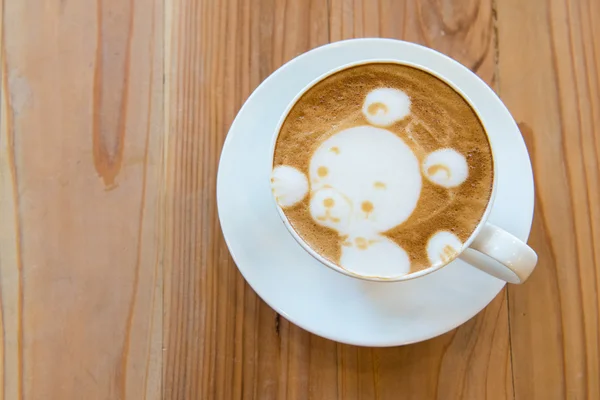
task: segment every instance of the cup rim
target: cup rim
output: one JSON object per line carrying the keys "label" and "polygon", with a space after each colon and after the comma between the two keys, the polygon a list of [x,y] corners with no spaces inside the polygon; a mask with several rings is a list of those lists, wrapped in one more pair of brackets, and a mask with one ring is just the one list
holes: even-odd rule
{"label": "cup rim", "polygon": [[[418,63],[395,59],[376,58],[361,60],[343,64],[320,75],[309,83],[291,100],[282,114],[274,130],[270,148],[269,169],[273,171],[274,152],[281,129],[291,110],[300,98],[309,90],[318,83],[330,76],[347,69],[368,64],[397,64],[415,68],[432,75],[448,85],[464,99],[475,113],[481,124],[488,140],[492,161],[493,174],[492,189],[488,203],[477,226],[463,245],[460,251],[449,261],[442,264],[430,267],[403,275],[390,277],[372,276],[361,275],[342,267],[320,255],[301,238],[289,221],[282,208],[277,202],[272,191],[270,196],[276,207],[278,214],[289,232],[296,241],[305,251],[322,264],[342,274],[363,280],[381,282],[396,282],[412,280],[432,273],[450,264],[460,257],[465,250],[469,248],[487,221],[495,200],[497,188],[497,164],[491,139],[484,121],[478,108],[459,86],[441,73]],[[414,45],[429,51],[437,57],[440,61],[456,63],[466,68],[455,60],[427,47],[412,43]],[[471,74],[476,76],[470,69]]]}

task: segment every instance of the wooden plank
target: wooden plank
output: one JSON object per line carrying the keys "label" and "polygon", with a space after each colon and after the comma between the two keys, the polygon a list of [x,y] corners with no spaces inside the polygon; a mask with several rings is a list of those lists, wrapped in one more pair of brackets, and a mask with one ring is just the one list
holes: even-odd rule
{"label": "wooden plank", "polygon": [[162,296],[160,206],[163,136],[162,122],[163,2],[105,0],[91,3],[86,1],[4,1],[2,20],[2,74],[0,122],[0,281],[3,333],[3,399],[89,399],[160,398]]}
{"label": "wooden plank", "polygon": [[600,3],[593,0],[584,0],[576,2],[535,0],[529,1],[507,0],[499,3],[498,12],[499,42],[499,71],[501,95],[519,122],[531,153],[536,181],[537,199],[535,220],[531,240],[540,257],[537,270],[525,286],[509,288],[510,312],[516,399],[600,398],[600,298],[598,294],[600,283],[600,108],[600,27]]}
{"label": "wooden plank", "polygon": [[216,170],[222,142],[239,107],[260,81],[286,61],[306,50],[329,41],[362,36],[381,36],[403,38],[427,44],[452,56],[474,69],[488,82],[494,83],[494,34],[491,2],[464,2],[392,1],[369,2],[331,0],[330,5],[320,1],[264,0],[251,2],[171,0],[167,2],[166,53],[166,126],[169,136],[167,151],[167,202],[165,254],[164,397],[169,399],[216,398],[304,399],[313,398],[416,398],[512,398],[506,300],[503,293],[480,315],[459,329],[441,337],[418,345],[391,349],[372,349],[341,345],[309,334],[280,317],[260,300],[244,281],[231,260],[219,229],[214,201]]}
{"label": "wooden plank", "polygon": [[474,71],[487,82],[494,87],[495,43],[492,7],[492,0],[478,1],[462,0],[458,1],[444,0],[440,1],[416,0],[379,0],[375,1],[363,0],[330,0],[330,41],[361,37],[383,37],[401,39],[421,44],[435,49],[454,58]]}

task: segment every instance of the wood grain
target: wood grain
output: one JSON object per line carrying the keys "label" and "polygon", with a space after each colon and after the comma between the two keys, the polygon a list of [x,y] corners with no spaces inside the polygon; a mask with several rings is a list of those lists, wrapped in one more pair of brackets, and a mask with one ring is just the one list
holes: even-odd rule
{"label": "wood grain", "polygon": [[508,0],[498,3],[500,93],[519,123],[530,151],[535,172],[537,196],[535,221],[530,243],[538,250],[540,259],[537,271],[526,285],[509,288],[513,366],[516,399],[600,398],[600,298],[598,292],[600,285],[600,71],[600,51],[599,42],[600,4],[596,1],[534,1],[524,2]]}
{"label": "wood grain", "polygon": [[255,295],[243,280],[232,261],[220,232],[215,201],[216,170],[222,142],[238,109],[254,88],[279,65],[310,48],[327,42],[327,11],[325,7],[305,6],[305,2],[253,2],[174,1],[167,4],[173,19],[167,33],[166,57],[168,61],[166,91],[168,98],[166,105],[169,136],[168,164],[167,250],[165,254],[165,333],[164,394],[166,398],[279,398],[286,393],[286,386],[278,383],[288,381],[286,363],[280,356],[277,328],[279,317]]}
{"label": "wood grain", "polygon": [[0,240],[0,262],[3,335],[3,395],[5,399],[89,399],[160,398],[162,295],[160,265],[161,252],[159,222],[163,138],[162,83],[163,45],[161,3],[148,1],[144,8],[132,1],[103,0],[97,3],[54,1],[3,2],[0,167],[0,218],[2,229]]}
{"label": "wood grain", "polygon": [[[452,0],[29,0],[0,0],[0,400],[7,399],[528,399],[600,398],[600,277],[600,132],[600,3],[594,0]],[[411,346],[383,349],[348,346],[317,337],[291,324],[268,307],[245,282],[232,261],[219,229],[215,198],[216,174],[221,147],[230,125],[247,96],[275,69],[303,52],[332,41],[371,36],[405,39],[432,47],[464,63],[498,91],[519,122],[532,156],[537,188],[537,206],[531,242],[540,255],[540,266],[527,284],[504,291],[478,316],[443,336]]]}

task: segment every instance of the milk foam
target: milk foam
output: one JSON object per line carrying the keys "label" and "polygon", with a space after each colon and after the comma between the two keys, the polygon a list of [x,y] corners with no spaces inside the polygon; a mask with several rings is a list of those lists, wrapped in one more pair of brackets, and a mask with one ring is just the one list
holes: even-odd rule
{"label": "milk foam", "polygon": [[[307,177],[299,170],[290,166],[280,165],[273,169],[272,188],[278,204],[283,208],[293,206],[310,194],[308,211],[315,224],[334,230],[339,235],[340,255],[338,265],[361,276],[396,277],[409,273],[411,269],[410,257],[398,243],[385,236],[386,231],[392,230],[407,221],[416,208],[421,196],[424,175],[432,184],[445,188],[454,188],[465,182],[469,175],[469,169],[465,157],[454,149],[446,148],[436,150],[425,156],[421,163],[409,145],[398,135],[384,127],[410,116],[411,100],[402,90],[387,88],[377,88],[367,94],[361,111],[370,124],[351,127],[332,134],[318,146],[310,158]],[[432,266],[452,260],[463,248],[459,238],[451,232],[439,231],[428,240],[426,252]]]}
{"label": "milk foam", "polygon": [[273,169],[271,180],[271,185],[273,193],[278,204],[283,207],[289,207],[301,201],[308,194],[308,181],[305,175],[295,168],[288,166],[279,166]]}
{"label": "milk foam", "polygon": [[377,126],[386,127],[404,118],[409,115],[411,102],[409,97],[401,90],[390,88],[380,88],[372,91],[367,95],[362,110],[369,123]]}
{"label": "milk foam", "polygon": [[352,246],[345,245],[342,249],[342,253],[340,263],[345,269],[363,276],[375,276],[384,278],[388,278],[405,275],[410,272],[410,260],[407,252],[391,240],[384,236],[378,235],[369,240],[368,247],[365,247],[355,241]]}
{"label": "milk foam", "polygon": [[[415,209],[421,190],[422,180],[419,170],[419,162],[410,148],[397,136],[387,130],[370,126],[360,126],[341,131],[323,142],[314,153],[309,166],[309,178],[312,193],[326,190],[332,193],[333,205],[326,208],[325,199],[321,200],[321,196],[313,196],[311,200],[311,215],[317,223],[336,229],[340,234],[355,237],[371,237],[396,226],[405,221]],[[344,213],[340,212],[340,228],[324,224],[320,218],[325,208],[335,213],[339,207],[348,211]]]}
{"label": "milk foam", "polygon": [[322,188],[314,191],[311,197],[310,206],[310,212],[312,217],[318,224],[335,230],[339,232],[345,232],[349,230],[353,209],[353,202],[336,189],[330,188]]}
{"label": "milk foam", "polygon": [[[370,126],[360,126],[341,131],[323,142],[313,154],[309,167],[310,193],[310,214],[315,222],[338,232],[343,241],[340,265],[345,268],[360,275],[397,276],[410,272],[410,263],[405,251],[398,245],[380,234],[406,221],[415,208],[421,192],[422,179],[418,160],[408,145],[399,137],[387,130]],[[282,207],[290,206],[304,198],[305,180],[300,178],[299,171],[291,167],[281,166],[274,169],[273,188],[279,203]]]}
{"label": "milk foam", "polygon": [[[421,193],[422,178],[419,169],[419,161],[405,141],[387,130],[366,125],[344,130],[334,135],[322,143],[315,152],[310,162],[309,175],[311,190],[315,193],[310,200],[310,212],[316,223],[334,229],[345,239],[342,247],[341,266],[360,275],[394,276],[403,275],[411,269],[404,249],[380,234],[404,222],[415,209]],[[336,221],[322,219],[327,213],[338,216]]]}
{"label": "milk foam", "polygon": [[450,232],[444,231],[440,231],[433,235],[429,240],[427,246],[427,253],[431,265],[436,265],[445,264],[453,260],[462,249],[463,244],[457,236]]}
{"label": "milk foam", "polygon": [[465,157],[461,154],[452,149],[445,148],[435,151],[428,155],[423,163],[423,174],[433,183],[448,188],[459,186],[468,178],[468,166]]}

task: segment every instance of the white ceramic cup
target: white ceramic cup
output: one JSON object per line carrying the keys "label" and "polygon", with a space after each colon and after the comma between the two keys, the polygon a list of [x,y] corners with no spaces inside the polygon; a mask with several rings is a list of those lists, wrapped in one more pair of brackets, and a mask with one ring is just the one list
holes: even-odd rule
{"label": "white ceramic cup", "polygon": [[[488,217],[493,206],[497,188],[497,165],[495,161],[493,144],[490,139],[490,144],[494,161],[494,178],[491,196],[488,204],[479,224],[465,243],[458,257],[481,270],[507,282],[521,284],[528,278],[536,266],[537,260],[537,254],[525,243],[506,231],[488,222]],[[402,62],[396,60],[376,59],[364,60],[343,65],[322,75],[303,88],[290,103],[282,115],[273,135],[270,164],[272,167],[275,147],[281,128],[289,112],[301,96],[314,85],[331,75],[348,68],[370,63],[392,63],[410,66],[432,74],[449,85],[465,99],[478,116],[487,134],[486,120],[481,115],[476,104],[469,99],[460,87],[447,78],[444,74],[444,65],[450,62],[455,62],[440,54],[432,51],[439,59],[439,67],[433,70],[414,63]],[[453,262],[435,266],[404,275],[393,277],[386,277],[364,276],[349,271],[326,259],[311,248],[292,227],[283,210],[272,195],[279,214],[289,232],[303,248],[307,252],[321,263],[341,273],[361,279],[375,281],[400,281],[418,278],[442,268]],[[469,249],[474,250],[485,255],[481,257]],[[472,73],[474,79],[479,79],[476,75]]]}

